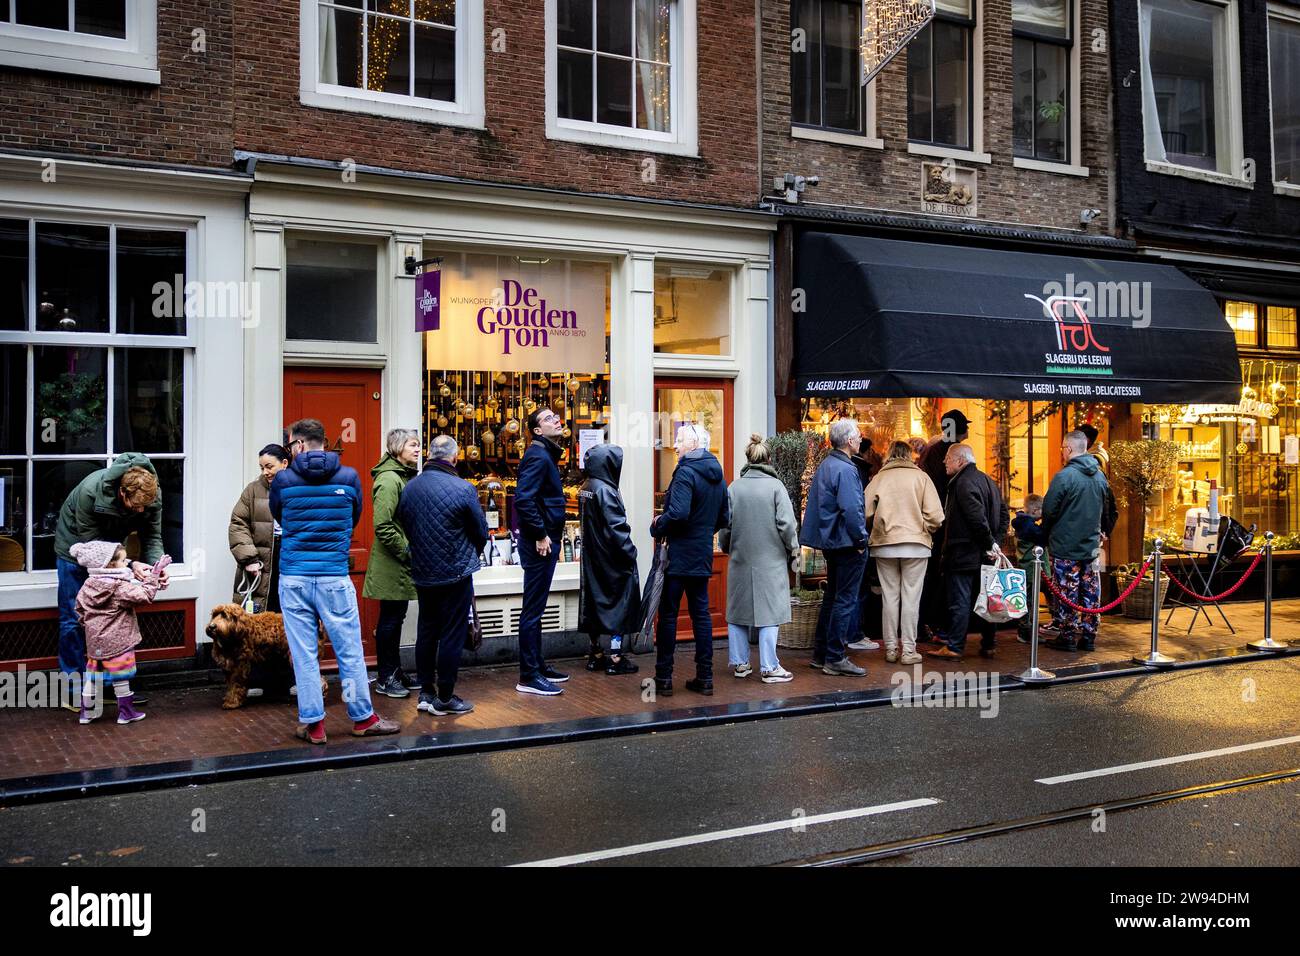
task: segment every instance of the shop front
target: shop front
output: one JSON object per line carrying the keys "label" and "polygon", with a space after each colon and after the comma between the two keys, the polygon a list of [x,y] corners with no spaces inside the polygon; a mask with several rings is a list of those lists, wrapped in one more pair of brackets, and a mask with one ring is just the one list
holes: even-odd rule
{"label": "shop front", "polygon": [[[515,488],[531,412],[549,406],[563,419],[561,473],[570,511],[542,630],[576,631],[579,570],[583,555],[577,503],[585,451],[608,440],[626,449],[621,485],[645,574],[651,555],[649,527],[675,463],[672,447],[676,428],[685,422],[704,426],[729,478],[749,432],[769,429],[771,395],[768,328],[771,219],[756,213],[592,199],[372,172],[349,184],[314,166],[258,160],[250,210],[251,259],[264,300],[283,320],[256,331],[248,354],[259,393],[251,404],[245,444],[248,456],[298,413],[321,418],[334,445],[367,483],[389,427],[417,428],[425,445],[444,433],[457,440],[460,474],[475,486],[491,533],[474,586],[486,638],[516,633],[522,594]],[[354,544],[354,575],[362,576],[371,532],[359,526]],[[716,555],[715,621],[722,630],[724,555]]]}

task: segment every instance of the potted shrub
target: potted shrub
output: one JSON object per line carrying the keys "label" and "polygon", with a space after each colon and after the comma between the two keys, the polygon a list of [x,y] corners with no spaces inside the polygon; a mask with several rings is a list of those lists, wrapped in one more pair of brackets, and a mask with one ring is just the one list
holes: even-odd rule
{"label": "potted shrub", "polygon": [[[1152,440],[1120,440],[1111,444],[1109,465],[1114,495],[1121,506],[1136,500],[1143,505],[1143,541],[1150,518],[1151,504],[1155,497],[1176,484],[1180,447],[1177,442]],[[1124,603],[1123,612],[1126,617],[1150,619],[1153,596],[1150,573]],[[1141,566],[1139,562],[1116,569],[1115,574],[1116,585],[1121,593],[1127,588],[1133,576]],[[1168,589],[1168,580],[1162,571],[1161,587],[1157,596],[1157,606],[1162,606]]]}
{"label": "potted shrub", "polygon": [[[802,519],[806,497],[815,470],[827,453],[819,435],[791,429],[766,439],[772,466],[789,493],[798,525]],[[814,549],[804,549],[805,560],[795,574],[794,586],[791,591],[792,621],[781,628],[778,645],[788,648],[811,648],[815,640],[816,624],[821,609],[822,591],[806,589],[802,586],[803,573],[816,573],[819,567],[824,569],[824,557]]]}

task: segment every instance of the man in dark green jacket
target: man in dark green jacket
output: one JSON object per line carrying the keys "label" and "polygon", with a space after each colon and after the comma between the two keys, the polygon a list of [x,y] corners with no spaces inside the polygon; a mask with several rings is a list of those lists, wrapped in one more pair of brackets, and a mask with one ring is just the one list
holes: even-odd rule
{"label": "man in dark green jacket", "polygon": [[[1111,490],[1095,456],[1088,453],[1088,437],[1080,431],[1072,431],[1063,438],[1062,455],[1065,465],[1053,478],[1043,502],[1043,529],[1047,536],[1053,582],[1068,600],[1083,607],[1097,608],[1100,601],[1100,582],[1095,563],[1101,549],[1102,540],[1113,528],[1118,516]],[[1097,631],[1098,615],[1073,610],[1061,601],[1057,601],[1055,622],[1059,636],[1048,642],[1049,646],[1068,651],[1093,649]]]}
{"label": "man in dark green jacket", "polygon": [[96,540],[123,542],[132,532],[138,536],[141,558],[128,564],[138,578],[144,578],[154,563],[163,555],[161,494],[155,468],[146,455],[126,452],[116,457],[109,467],[95,471],[84,478],[65,499],[59,515],[55,536],[56,569],[58,580],[59,631],[59,666],[63,673],[83,672],[86,664],[84,631],[77,620],[75,605],[77,595],[88,574],[71,555],[72,544]]}

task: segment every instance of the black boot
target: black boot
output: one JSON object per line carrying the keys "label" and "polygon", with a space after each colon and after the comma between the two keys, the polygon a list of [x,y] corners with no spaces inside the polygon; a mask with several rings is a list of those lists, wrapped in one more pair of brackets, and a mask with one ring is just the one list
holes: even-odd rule
{"label": "black boot", "polygon": [[713,681],[709,679],[697,677],[686,682],[685,686],[687,690],[709,696],[713,696]]}
{"label": "black boot", "polygon": [[670,697],[673,695],[673,686],[671,678],[655,678],[655,690],[657,696]]}

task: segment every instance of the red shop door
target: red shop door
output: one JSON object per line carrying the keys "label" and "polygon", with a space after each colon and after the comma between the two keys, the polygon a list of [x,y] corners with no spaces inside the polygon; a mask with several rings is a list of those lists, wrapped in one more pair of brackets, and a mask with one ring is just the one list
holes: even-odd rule
{"label": "red shop door", "polygon": [[[381,374],[380,370],[345,368],[284,368],[284,420],[286,426],[304,417],[321,420],[326,432],[328,449],[339,452],[342,464],[355,468],[360,478],[364,505],[361,519],[354,531],[349,551],[350,577],[358,594],[363,642],[368,662],[374,663],[374,632],[378,618],[378,603],[361,597],[373,532],[370,470],[381,457],[383,445],[380,393]],[[325,658],[333,660],[332,650],[326,649]]]}

